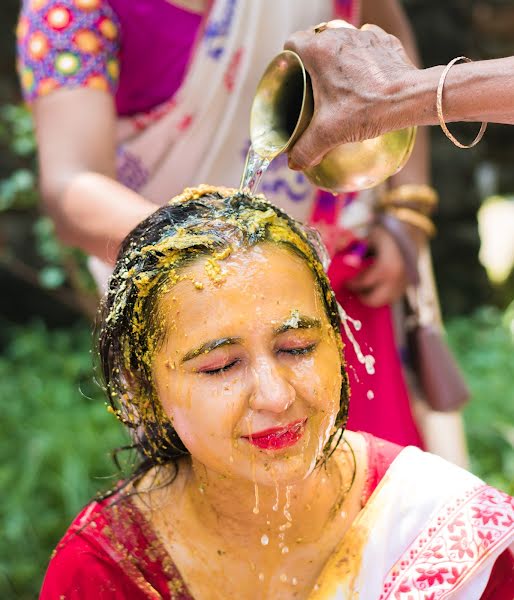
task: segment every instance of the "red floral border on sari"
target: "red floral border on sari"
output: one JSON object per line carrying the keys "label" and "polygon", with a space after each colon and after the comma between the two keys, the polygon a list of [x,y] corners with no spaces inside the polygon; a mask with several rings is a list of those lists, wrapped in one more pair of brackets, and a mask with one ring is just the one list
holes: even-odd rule
{"label": "red floral border on sari", "polygon": [[420,534],[386,576],[380,600],[440,600],[446,598],[448,593],[464,584],[468,577],[480,568],[484,560],[504,544],[509,536],[514,536],[514,499],[502,492],[486,485],[480,485],[467,492],[464,496],[445,506]]}

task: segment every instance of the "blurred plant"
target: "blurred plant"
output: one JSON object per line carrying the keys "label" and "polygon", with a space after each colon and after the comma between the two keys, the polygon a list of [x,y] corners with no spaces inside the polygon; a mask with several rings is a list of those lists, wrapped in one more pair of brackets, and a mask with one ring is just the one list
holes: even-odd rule
{"label": "blurred plant", "polygon": [[36,146],[33,130],[31,115],[25,107],[14,105],[6,105],[0,108],[0,144],[9,150],[17,164],[7,177],[0,182],[0,212],[12,208],[33,208],[37,203],[36,181],[34,173]]}
{"label": "blurred plant", "polygon": [[1,330],[6,345],[0,360],[0,395],[2,410],[0,425],[0,445],[2,460],[0,467],[0,518],[2,534],[0,545],[0,598],[18,598],[23,600],[36,597],[51,551],[75,515],[97,490],[107,490],[119,476],[109,456],[110,450],[127,442],[121,427],[106,410],[102,393],[94,381],[91,365],[91,336],[88,327],[82,324],[70,330],[49,331],[40,322],[24,327],[3,326]]}
{"label": "blurred plant", "polygon": [[473,471],[492,485],[514,494],[514,354],[514,302],[503,315],[498,309],[491,307],[479,309],[472,317],[464,317],[453,319],[447,326],[450,342],[464,371],[472,392],[472,398],[464,413]]}
{"label": "blurred plant", "polygon": [[[4,148],[9,156],[8,175],[0,180],[0,259],[2,264],[18,277],[51,292],[57,299],[92,318],[96,312],[97,298],[95,287],[87,268],[87,257],[81,252],[61,244],[56,237],[52,222],[48,217],[42,216],[37,212],[39,197],[37,189],[36,164],[36,146],[30,112],[25,106],[7,105],[0,108],[0,146]],[[20,229],[24,238],[29,234],[32,244],[20,246]]]}

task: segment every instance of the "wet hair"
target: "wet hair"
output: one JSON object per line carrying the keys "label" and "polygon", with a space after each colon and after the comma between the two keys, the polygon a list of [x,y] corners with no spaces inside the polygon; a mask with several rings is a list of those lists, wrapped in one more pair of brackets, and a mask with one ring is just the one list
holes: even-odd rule
{"label": "wet hair", "polygon": [[137,470],[140,474],[154,466],[175,463],[181,457],[189,454],[162,408],[153,379],[153,359],[165,340],[166,322],[159,309],[159,299],[180,280],[183,269],[201,257],[207,258],[206,272],[214,282],[221,281],[221,261],[233,252],[263,243],[271,243],[285,248],[302,259],[312,272],[325,310],[341,352],[342,382],[339,407],[334,431],[325,450],[325,457],[342,434],[347,421],[349,392],[342,352],[338,306],[320,258],[321,246],[309,232],[285,213],[265,200],[264,196],[254,196],[234,190],[202,186],[185,192],[157,210],[142,222],[127,236],[122,244],[108,290],[101,307],[98,331],[98,345],[101,374],[109,402],[109,410],[132,431],[133,446],[144,459]]}

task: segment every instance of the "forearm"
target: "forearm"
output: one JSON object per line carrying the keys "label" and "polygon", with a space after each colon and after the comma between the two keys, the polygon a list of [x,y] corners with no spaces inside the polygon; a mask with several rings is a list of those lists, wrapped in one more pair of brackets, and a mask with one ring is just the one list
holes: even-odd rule
{"label": "forearm", "polygon": [[[443,92],[443,109],[445,122],[463,121],[476,122],[484,121],[508,124],[514,124],[514,56],[500,59],[458,64],[454,65],[447,74]],[[444,66],[438,66],[411,73],[403,85],[402,91],[397,87],[393,93],[398,95],[398,103],[391,102],[392,111],[400,113],[397,118],[402,126],[419,125],[438,125],[436,105],[436,91]]]}
{"label": "forearm", "polygon": [[54,221],[58,237],[65,243],[77,247],[110,263],[114,263],[121,241],[135,226],[156,209],[156,205],[146,200],[138,194],[110,178],[94,172],[83,172],[72,177],[53,198],[47,198],[45,203],[47,211]]}

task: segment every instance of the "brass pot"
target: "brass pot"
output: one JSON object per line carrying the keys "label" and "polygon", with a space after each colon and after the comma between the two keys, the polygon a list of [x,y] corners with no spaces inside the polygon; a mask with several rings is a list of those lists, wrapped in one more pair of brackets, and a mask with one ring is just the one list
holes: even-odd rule
{"label": "brass pot", "polygon": [[[271,61],[260,81],[252,104],[250,120],[250,135],[253,148],[258,155],[269,160],[290,149],[309,124],[314,112],[314,101],[310,78],[299,56],[291,51],[283,51]],[[406,163],[411,153],[415,141],[416,127],[386,133],[376,138],[354,143],[341,144],[327,153],[318,165],[305,171],[306,176],[319,188],[336,193],[363,190],[377,185],[400,170]]]}

